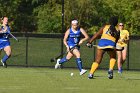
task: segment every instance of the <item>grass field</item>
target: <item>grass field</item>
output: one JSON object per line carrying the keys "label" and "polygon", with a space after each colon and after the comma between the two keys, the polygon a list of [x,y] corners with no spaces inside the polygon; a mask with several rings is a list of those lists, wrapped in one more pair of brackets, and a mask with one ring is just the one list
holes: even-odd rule
{"label": "grass field", "polygon": [[[10,67],[6,68],[0,67],[0,93],[140,93],[140,72],[134,71],[124,71],[122,75],[120,75],[116,72],[118,71],[114,71],[114,79],[110,80],[107,77],[107,71],[105,70],[97,70],[95,74],[95,79],[89,80],[87,77],[89,71],[89,69],[87,73],[82,76],[79,75],[79,71],[76,69],[59,69],[55,70],[54,68],[34,68]],[[72,76],[70,76],[71,71],[72,72],[75,74]]]}

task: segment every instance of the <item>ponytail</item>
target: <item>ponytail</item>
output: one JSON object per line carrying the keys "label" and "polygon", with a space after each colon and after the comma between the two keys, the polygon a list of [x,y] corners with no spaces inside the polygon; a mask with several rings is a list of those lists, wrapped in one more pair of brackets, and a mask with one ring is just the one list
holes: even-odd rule
{"label": "ponytail", "polygon": [[114,25],[111,25],[109,29],[110,31],[111,36],[115,37],[116,39],[118,36],[118,32],[115,27]]}

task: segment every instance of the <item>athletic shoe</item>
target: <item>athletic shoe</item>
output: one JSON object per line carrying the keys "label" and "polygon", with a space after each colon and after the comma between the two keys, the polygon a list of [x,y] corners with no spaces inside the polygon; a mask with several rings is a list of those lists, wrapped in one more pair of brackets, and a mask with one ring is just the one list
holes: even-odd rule
{"label": "athletic shoe", "polygon": [[113,70],[109,70],[108,73],[108,77],[109,79],[113,79]]}
{"label": "athletic shoe", "polygon": [[88,77],[89,79],[93,79],[93,74],[89,74]]}
{"label": "athletic shoe", "polygon": [[121,74],[122,74],[122,70],[118,70],[118,73]]}
{"label": "athletic shoe", "polygon": [[59,61],[62,59],[57,59],[57,63],[55,65],[55,69],[60,68],[61,63],[60,65]]}
{"label": "athletic shoe", "polygon": [[122,73],[122,69],[121,67],[118,71],[119,75],[120,74]]}
{"label": "athletic shoe", "polygon": [[3,66],[3,67],[7,68],[7,65],[5,61],[4,63],[1,59],[1,62]]}
{"label": "athletic shoe", "polygon": [[86,73],[88,71],[84,69],[82,69],[80,73],[80,75],[82,75]]}

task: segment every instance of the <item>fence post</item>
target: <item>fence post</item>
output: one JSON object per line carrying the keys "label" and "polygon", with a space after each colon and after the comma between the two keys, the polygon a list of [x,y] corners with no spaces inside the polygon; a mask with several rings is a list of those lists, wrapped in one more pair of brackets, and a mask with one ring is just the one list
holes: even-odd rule
{"label": "fence post", "polygon": [[[61,36],[62,34],[61,41],[61,53],[62,55],[64,51],[62,50],[64,50],[63,39],[64,27],[64,0],[61,0],[62,4],[62,27]],[[61,68],[63,68],[63,65],[61,65]]]}
{"label": "fence post", "polygon": [[[62,0],[62,34],[61,35],[63,36],[64,30],[64,0]],[[61,55],[63,52],[63,37],[61,39]]]}
{"label": "fence post", "polygon": [[25,34],[26,38],[26,62],[25,63],[27,68],[28,66],[28,41],[27,30]]}
{"label": "fence post", "polygon": [[129,70],[129,57],[130,59],[129,55],[130,57],[130,51],[129,53],[130,49],[129,44],[130,46],[129,42],[130,44],[130,40],[128,41],[127,50],[127,70]]}

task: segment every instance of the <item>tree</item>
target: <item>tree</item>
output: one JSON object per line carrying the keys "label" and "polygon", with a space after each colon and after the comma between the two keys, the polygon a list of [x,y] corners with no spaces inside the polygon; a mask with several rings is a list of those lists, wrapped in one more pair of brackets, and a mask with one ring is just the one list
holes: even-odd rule
{"label": "tree", "polygon": [[13,29],[14,27],[14,22],[16,19],[18,15],[17,11],[18,7],[21,2],[21,0],[10,0],[4,1],[6,0],[0,0],[0,17],[7,16],[8,17],[11,24],[10,25]]}
{"label": "tree", "polygon": [[139,14],[140,9],[139,4],[140,6],[140,1],[138,0],[112,0],[114,1],[110,0],[106,0],[106,3],[110,6],[108,7],[112,8],[114,14],[118,15],[121,23],[122,21],[125,25],[126,29],[128,29],[131,35],[135,35],[139,33],[138,31],[140,27],[139,23],[140,21],[140,12]]}
{"label": "tree", "polygon": [[61,32],[61,23],[62,25],[61,20],[61,4],[57,3],[59,1],[55,0],[52,0],[48,1],[49,2],[42,4],[44,5],[39,6],[35,9],[34,10],[34,14],[36,15],[37,21],[38,32],[49,33],[56,33]]}

